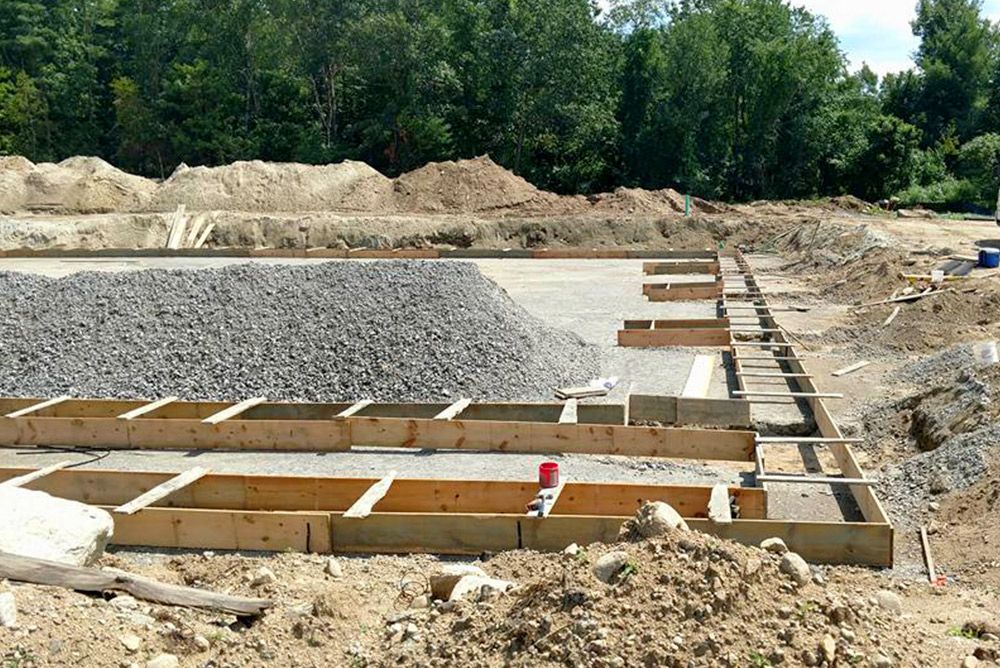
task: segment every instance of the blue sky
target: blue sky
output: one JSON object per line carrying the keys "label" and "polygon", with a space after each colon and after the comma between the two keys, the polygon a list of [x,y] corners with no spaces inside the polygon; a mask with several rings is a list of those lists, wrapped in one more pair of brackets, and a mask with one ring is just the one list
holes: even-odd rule
{"label": "blue sky", "polygon": [[[792,0],[793,5],[805,7],[815,13],[826,16],[831,26],[840,39],[841,47],[851,61],[852,69],[858,69],[864,61],[879,74],[901,70],[912,66],[912,53],[916,49],[918,41],[912,34],[909,24],[915,13],[916,0]],[[983,14],[995,22],[1000,20],[1000,0],[984,0]]]}

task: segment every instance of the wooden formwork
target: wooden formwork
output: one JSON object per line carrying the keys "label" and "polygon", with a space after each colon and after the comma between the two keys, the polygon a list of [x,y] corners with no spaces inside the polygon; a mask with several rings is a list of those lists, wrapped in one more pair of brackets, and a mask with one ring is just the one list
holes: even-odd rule
{"label": "wooden formwork", "polygon": [[617,334],[618,345],[622,347],[656,347],[679,346],[707,347],[712,346],[728,346],[730,342],[730,322],[728,318],[713,318],[707,319],[641,320],[627,320]]}
{"label": "wooden formwork", "polygon": [[50,446],[71,444],[116,449],[214,449],[304,451],[344,451],[355,445],[397,448],[418,448],[540,453],[558,452],[734,461],[752,461],[754,437],[749,431],[627,425],[623,405],[579,405],[574,422],[563,422],[563,404],[431,403],[424,404],[348,403],[258,403],[238,411],[245,403],[77,399],[48,400],[0,398],[0,445]]}
{"label": "wooden formwork", "polygon": [[643,263],[643,273],[647,275],[672,275],[695,274],[703,274],[718,275],[720,272],[720,265],[718,260],[711,261],[695,260],[667,260],[669,261],[649,262]]}
{"label": "wooden formwork", "polygon": [[[798,523],[766,519],[766,491],[733,486],[727,489],[740,514],[731,524],[718,524],[706,519],[712,486],[568,482],[547,517],[525,515],[525,505],[534,498],[538,484],[529,481],[395,479],[364,517],[344,517],[379,480],[358,478],[207,474],[132,515],[115,512],[114,544],[196,549],[293,550],[321,553],[425,552],[445,554],[468,554],[524,548],[555,552],[574,542],[581,544],[616,541],[621,525],[645,501],[664,501],[675,507],[693,528],[751,545],[777,535],[808,560],[829,563],[875,563],[886,557],[870,546],[878,544],[877,530],[864,524]],[[172,473],[62,469],[28,483],[29,487],[112,510],[172,479]],[[32,471],[24,468],[0,468],[0,483]]]}
{"label": "wooden formwork", "polygon": [[643,284],[643,293],[650,302],[660,302],[715,299],[723,296],[723,281],[720,277],[713,281],[706,281],[675,283],[653,283]]}

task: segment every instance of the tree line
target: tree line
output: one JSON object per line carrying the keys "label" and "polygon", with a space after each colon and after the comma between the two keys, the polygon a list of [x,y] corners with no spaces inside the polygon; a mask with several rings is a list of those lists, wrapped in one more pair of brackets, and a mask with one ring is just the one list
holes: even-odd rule
{"label": "tree line", "polygon": [[589,193],[623,186],[672,187],[706,198],[736,200],[851,194],[870,200],[898,196],[905,202],[960,207],[992,207],[1000,174],[1000,30],[982,16],[981,0],[918,0],[911,27],[920,40],[913,69],[879,78],[867,66],[853,73],[826,20],[780,0],[616,0],[608,10],[584,0],[0,0],[0,153],[18,153],[38,162],[77,154],[98,155],[129,171],[163,178],[180,163],[213,165],[246,159],[323,163],[357,158],[392,176],[432,161],[486,154],[541,187],[565,193]]}

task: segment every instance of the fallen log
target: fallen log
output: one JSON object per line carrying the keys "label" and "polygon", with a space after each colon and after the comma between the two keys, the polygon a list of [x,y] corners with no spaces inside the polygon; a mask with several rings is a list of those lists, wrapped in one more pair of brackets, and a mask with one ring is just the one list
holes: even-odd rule
{"label": "fallen log", "polygon": [[130,594],[136,598],[157,603],[215,610],[243,616],[257,616],[273,604],[270,600],[240,597],[182,586],[163,583],[136,575],[120,571],[111,572],[90,568],[73,566],[46,560],[0,552],[0,578],[42,585],[57,586],[84,592],[120,591]]}

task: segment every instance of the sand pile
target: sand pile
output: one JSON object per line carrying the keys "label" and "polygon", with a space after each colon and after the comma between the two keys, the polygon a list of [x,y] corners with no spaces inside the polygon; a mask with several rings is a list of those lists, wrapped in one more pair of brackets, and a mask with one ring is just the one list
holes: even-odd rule
{"label": "sand pile", "polygon": [[392,181],[364,163],[352,161],[326,165],[306,165],[294,163],[272,163],[260,161],[240,161],[220,167],[189,167],[182,165],[158,188],[148,207],[149,211],[172,211],[182,203],[190,210],[234,210],[260,212],[349,210],[384,212],[391,190]]}
{"label": "sand pile", "polygon": [[414,212],[469,212],[551,205],[559,201],[559,196],[540,190],[527,181],[493,162],[489,156],[481,156],[474,159],[433,163],[399,176],[394,183],[395,203],[400,210]]}
{"label": "sand pile", "polygon": [[92,213],[127,212],[142,209],[156,187],[153,181],[118,170],[99,158],[78,156],[69,158],[59,163],[41,163],[36,165],[19,156],[5,157],[0,162],[0,211],[41,210],[62,213]]}
{"label": "sand pile", "polygon": [[[612,192],[593,196],[591,201],[596,210],[630,213],[646,214],[685,213],[685,195],[671,188],[652,190],[621,187]],[[712,214],[725,212],[729,207],[695,197],[690,197],[690,212]]]}

